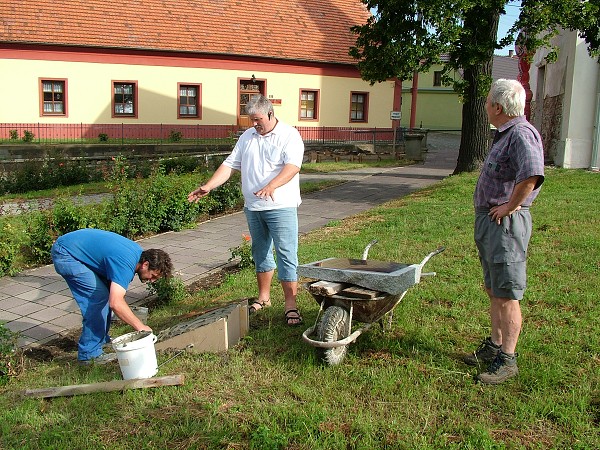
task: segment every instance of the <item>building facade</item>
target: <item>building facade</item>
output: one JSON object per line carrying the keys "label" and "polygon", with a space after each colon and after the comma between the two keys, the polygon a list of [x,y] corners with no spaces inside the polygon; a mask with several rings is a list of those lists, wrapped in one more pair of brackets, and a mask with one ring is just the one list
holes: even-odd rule
{"label": "building facade", "polygon": [[64,1],[5,1],[0,6],[0,16],[3,26],[0,32],[0,70],[3,74],[0,93],[10,107],[0,109],[0,123],[21,124],[186,124],[250,126],[243,107],[251,97],[261,92],[274,103],[275,115],[293,126],[338,127],[391,127],[390,111],[394,109],[395,83],[391,81],[372,85],[363,81],[348,51],[355,38],[349,27],[363,23],[371,15],[359,0],[334,0],[329,2],[276,0],[247,3],[226,0],[222,2],[173,1],[121,1],[116,9],[114,4],[93,0],[83,3]]}
{"label": "building facade", "polygon": [[549,49],[541,49],[536,52],[530,70],[531,89],[533,94],[531,106],[531,121],[541,132],[548,162],[567,168],[586,168],[599,170],[600,112],[600,66],[597,61],[589,56],[587,44],[575,31],[563,31],[551,42],[560,49],[556,63],[548,64],[545,59]]}

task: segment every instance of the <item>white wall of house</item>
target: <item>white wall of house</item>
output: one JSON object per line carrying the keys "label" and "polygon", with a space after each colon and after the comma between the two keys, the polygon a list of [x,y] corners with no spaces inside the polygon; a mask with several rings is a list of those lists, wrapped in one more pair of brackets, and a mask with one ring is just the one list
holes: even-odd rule
{"label": "white wall of house", "polygon": [[[564,32],[552,40],[553,44],[560,48],[558,60],[552,64],[546,64],[545,59],[549,49],[541,49],[536,53],[530,71],[531,87],[536,108],[536,126],[540,127],[547,114],[560,114],[559,130],[554,163],[565,168],[590,168],[598,165],[597,144],[597,132],[599,125],[599,82],[600,66],[597,61],[589,57],[585,41],[577,36],[577,32]],[[562,96],[562,111],[544,111],[542,107],[545,99]]]}

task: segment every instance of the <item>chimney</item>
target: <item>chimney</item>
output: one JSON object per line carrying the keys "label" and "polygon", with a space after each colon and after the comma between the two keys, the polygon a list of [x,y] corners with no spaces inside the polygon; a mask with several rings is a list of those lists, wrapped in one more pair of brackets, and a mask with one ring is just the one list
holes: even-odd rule
{"label": "chimney", "polygon": [[514,53],[514,50],[509,50],[509,54],[508,56],[512,58]]}

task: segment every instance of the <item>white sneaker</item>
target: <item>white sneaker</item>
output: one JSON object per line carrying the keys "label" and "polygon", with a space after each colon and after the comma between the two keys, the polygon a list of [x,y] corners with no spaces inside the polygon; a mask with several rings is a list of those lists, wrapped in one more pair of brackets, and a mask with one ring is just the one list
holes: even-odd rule
{"label": "white sneaker", "polygon": [[104,353],[96,357],[86,360],[79,360],[79,364],[86,365],[94,364],[103,365],[114,361],[118,358],[117,357],[116,353]]}

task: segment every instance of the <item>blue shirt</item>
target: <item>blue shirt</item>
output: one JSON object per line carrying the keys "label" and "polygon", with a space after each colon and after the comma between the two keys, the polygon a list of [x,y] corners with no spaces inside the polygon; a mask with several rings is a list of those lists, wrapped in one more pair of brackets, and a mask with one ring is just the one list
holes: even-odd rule
{"label": "blue shirt", "polygon": [[544,157],[541,137],[536,129],[528,122],[524,116],[519,116],[509,121],[498,128],[489,153],[483,165],[476,187],[474,195],[474,208],[489,208],[509,202],[515,185],[533,176],[539,176],[536,187],[521,206],[529,207],[539,192],[540,187],[544,179]]}
{"label": "blue shirt", "polygon": [[89,268],[99,276],[115,283],[126,289],[135,275],[135,269],[142,252],[142,246],[116,233],[97,229],[80,229],[61,236],[56,240],[71,256]]}

